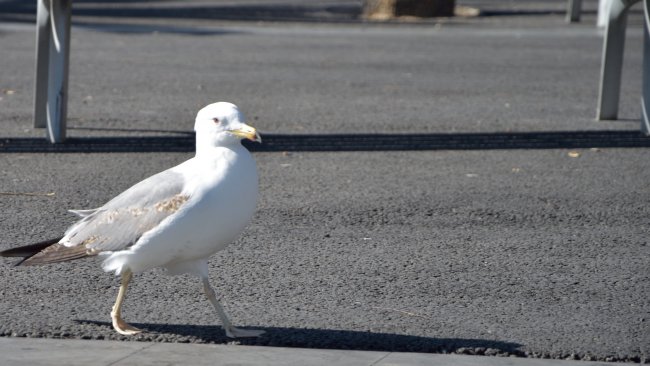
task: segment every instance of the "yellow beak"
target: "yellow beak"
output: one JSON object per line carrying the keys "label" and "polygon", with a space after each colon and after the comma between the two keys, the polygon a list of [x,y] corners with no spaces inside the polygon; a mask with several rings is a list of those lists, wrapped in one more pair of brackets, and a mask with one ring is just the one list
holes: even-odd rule
{"label": "yellow beak", "polygon": [[243,138],[248,139],[252,141],[261,143],[262,142],[261,138],[257,132],[256,129],[250,126],[244,124],[243,126],[237,129],[231,130],[229,132],[241,138]]}

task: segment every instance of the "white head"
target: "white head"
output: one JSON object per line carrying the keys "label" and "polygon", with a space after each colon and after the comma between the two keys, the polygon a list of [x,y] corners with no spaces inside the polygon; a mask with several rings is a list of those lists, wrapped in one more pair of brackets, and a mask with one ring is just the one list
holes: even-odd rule
{"label": "white head", "polygon": [[226,102],[218,102],[206,106],[197,113],[194,129],[197,137],[197,149],[200,144],[206,144],[212,146],[225,146],[240,142],[240,140],[245,138],[254,141],[261,142],[261,138],[254,128],[244,123],[244,117],[239,111],[236,105]]}

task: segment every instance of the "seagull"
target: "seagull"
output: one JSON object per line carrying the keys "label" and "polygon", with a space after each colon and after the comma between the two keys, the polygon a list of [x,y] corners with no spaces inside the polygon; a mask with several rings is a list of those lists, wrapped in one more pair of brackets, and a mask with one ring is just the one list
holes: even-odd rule
{"label": "seagull", "polygon": [[81,218],[66,230],[62,237],[0,252],[1,257],[24,257],[16,264],[23,266],[40,265],[96,256],[103,258],[102,270],[121,276],[121,284],[111,314],[113,328],[120,334],[129,335],[140,333],[140,329],[130,325],[121,318],[121,311],[128,285],[133,275],[153,268],[162,268],[170,275],[188,273],[200,277],[205,294],[215,309],[228,337],[257,337],[264,333],[260,330],[242,329],[233,326],[219,301],[209,281],[208,270],[208,258],[235,240],[251,220],[256,208],[258,192],[258,178],[256,164],[251,154],[241,143],[241,139],[262,142],[256,129],[244,123],[244,118],[235,104],[220,102],[207,105],[197,113],[194,129],[196,133],[196,153],[194,157],[176,166],[152,176],[136,184],[98,208],[87,210],[70,210]]}

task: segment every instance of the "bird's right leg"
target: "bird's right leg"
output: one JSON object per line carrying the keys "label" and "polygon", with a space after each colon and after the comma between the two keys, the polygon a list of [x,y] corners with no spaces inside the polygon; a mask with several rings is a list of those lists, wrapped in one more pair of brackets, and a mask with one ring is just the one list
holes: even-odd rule
{"label": "bird's right leg", "polygon": [[217,312],[227,336],[231,338],[248,337],[259,337],[265,332],[261,330],[243,329],[234,327],[228,318],[222,306],[217,299],[214,291],[209,282],[208,277],[201,277],[205,294]]}
{"label": "bird's right leg", "polygon": [[121,283],[117,298],[111,312],[112,324],[115,330],[119,333],[125,335],[133,335],[142,332],[141,330],[130,325],[124,321],[121,317],[121,310],[122,304],[125,298],[127,288],[130,281],[132,277],[132,273],[130,269],[128,269],[122,273]]}

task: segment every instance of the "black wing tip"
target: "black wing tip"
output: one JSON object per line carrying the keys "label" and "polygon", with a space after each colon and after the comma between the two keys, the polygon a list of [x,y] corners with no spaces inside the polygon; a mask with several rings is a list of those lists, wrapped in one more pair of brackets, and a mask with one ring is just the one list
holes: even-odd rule
{"label": "black wing tip", "polygon": [[61,237],[57,238],[51,239],[36,243],[18,247],[12,248],[6,250],[0,251],[0,256],[3,257],[23,257],[13,265],[15,266],[30,265],[30,262],[24,263],[28,259],[37,254],[46,248],[57,243],[61,240]]}

